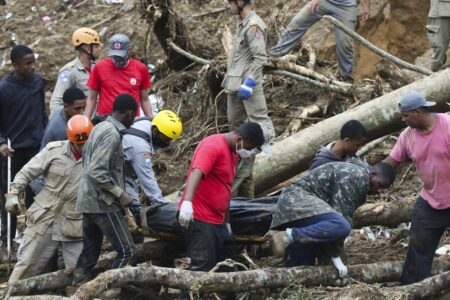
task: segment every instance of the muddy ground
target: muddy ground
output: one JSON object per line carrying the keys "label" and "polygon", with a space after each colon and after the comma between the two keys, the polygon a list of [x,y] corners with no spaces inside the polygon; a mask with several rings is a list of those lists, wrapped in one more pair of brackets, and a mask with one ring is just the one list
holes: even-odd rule
{"label": "muddy ground", "polygon": [[[206,135],[227,130],[223,96],[217,98],[215,102],[206,98],[199,101],[196,96],[202,92],[199,82],[200,67],[196,66],[177,72],[171,71],[165,62],[166,57],[147,20],[142,18],[136,1],[124,0],[124,4],[108,4],[99,0],[96,5],[90,0],[32,0],[26,1],[10,0],[7,6],[0,7],[0,24],[3,29],[0,33],[0,76],[10,71],[9,52],[11,46],[18,43],[28,44],[38,54],[37,67],[47,83],[48,99],[55,83],[59,69],[74,57],[75,53],[70,44],[70,38],[73,31],[82,26],[93,27],[104,34],[102,38],[105,45],[102,54],[106,56],[107,40],[112,34],[122,32],[131,36],[134,57],[148,63],[156,64],[159,69],[154,83],[166,81],[170,83],[155,91],[162,95],[167,107],[178,112],[182,118],[184,126],[183,136],[172,148],[160,152],[154,161],[155,172],[164,194],[170,194],[183,184],[191,156],[197,143]],[[413,0],[408,1],[381,0],[372,2],[372,18],[367,22],[358,24],[357,31],[378,46],[409,62],[418,62],[425,67],[429,66],[430,49],[424,28],[430,1]],[[359,99],[331,93],[291,79],[269,76],[265,77],[265,92],[270,116],[273,120],[278,138],[291,134],[290,127],[303,108],[323,98],[331,100],[328,110],[303,121],[299,130],[371,99],[370,97]],[[196,15],[224,6],[223,0],[196,1],[174,1],[174,9],[184,19],[195,54],[206,59],[213,59],[224,55],[220,39],[227,28],[233,32],[235,21],[226,11],[202,17]],[[390,237],[385,237],[386,229],[373,227],[373,233],[381,232],[381,236],[375,241],[369,241],[364,233],[354,232],[346,244],[346,251],[349,264],[367,263],[394,260],[403,260],[406,252],[407,238],[402,229],[388,230]],[[333,28],[325,21],[320,21],[305,36],[304,42],[312,45],[318,56],[316,70],[332,78],[337,74]],[[285,1],[262,0],[256,2],[258,12],[265,19],[269,29],[269,46],[275,44],[278,35],[293,16],[307,1]],[[380,196],[370,198],[369,201],[385,200],[392,201],[397,197],[410,196],[421,189],[413,168],[404,165],[399,173],[394,187]],[[377,76],[376,67],[381,58],[357,44],[355,79],[363,81],[366,77],[372,81]],[[287,291],[277,291],[264,297],[295,299],[317,299],[326,297],[327,287],[308,289],[297,286]],[[394,144],[390,141],[382,144],[367,155],[368,160],[372,163],[386,156]],[[270,265],[274,263],[271,259],[258,261],[262,265]],[[252,299],[260,299],[262,294],[255,294]],[[51,17],[49,22],[42,21],[45,16]],[[450,242],[447,236],[442,243]]]}

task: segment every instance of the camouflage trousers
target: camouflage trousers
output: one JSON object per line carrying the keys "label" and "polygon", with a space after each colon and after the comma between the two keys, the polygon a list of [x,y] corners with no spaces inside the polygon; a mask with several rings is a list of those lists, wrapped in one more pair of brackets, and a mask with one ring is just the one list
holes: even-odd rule
{"label": "camouflage trousers", "polygon": [[427,30],[428,39],[432,47],[433,52],[432,57],[432,64],[431,69],[435,72],[442,68],[446,64],[447,57],[446,53],[449,45],[450,37],[450,17],[446,17],[436,18],[429,17],[426,28]]}

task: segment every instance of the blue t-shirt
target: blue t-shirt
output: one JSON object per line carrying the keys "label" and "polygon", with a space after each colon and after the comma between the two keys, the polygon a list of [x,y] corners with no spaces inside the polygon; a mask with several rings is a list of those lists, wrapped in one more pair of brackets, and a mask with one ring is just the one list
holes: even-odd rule
{"label": "blue t-shirt", "polygon": [[41,142],[41,149],[43,149],[49,142],[67,140],[66,130],[66,126],[68,121],[65,114],[64,107],[60,107],[55,111],[50,119]]}

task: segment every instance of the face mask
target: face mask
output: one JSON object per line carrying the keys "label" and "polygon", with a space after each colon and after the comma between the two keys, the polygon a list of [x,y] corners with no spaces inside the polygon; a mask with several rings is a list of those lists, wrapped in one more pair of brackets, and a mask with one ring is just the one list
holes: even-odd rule
{"label": "face mask", "polygon": [[171,145],[164,142],[157,136],[156,136],[152,139],[152,143],[155,148],[165,148]]}
{"label": "face mask", "polygon": [[127,54],[123,59],[119,61],[118,61],[113,55],[112,60],[114,63],[118,68],[122,68],[125,67],[128,62],[129,58],[129,54],[127,52]]}
{"label": "face mask", "polygon": [[243,148],[243,142],[241,139],[241,149],[237,149],[237,143],[236,146],[236,152],[241,159],[247,159],[251,157],[253,153],[253,151],[252,150],[248,150]]}

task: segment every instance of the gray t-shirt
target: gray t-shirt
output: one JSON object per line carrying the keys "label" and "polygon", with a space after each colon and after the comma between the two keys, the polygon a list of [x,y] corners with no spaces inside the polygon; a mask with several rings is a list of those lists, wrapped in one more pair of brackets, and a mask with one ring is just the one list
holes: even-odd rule
{"label": "gray t-shirt", "polygon": [[356,0],[325,0],[332,4],[336,5],[351,6],[356,6],[357,4]]}
{"label": "gray t-shirt", "polygon": [[62,141],[67,139],[66,131],[67,119],[64,111],[64,107],[59,107],[53,114],[49,121],[45,130],[44,135],[41,141],[41,150],[50,142],[57,141]]}

